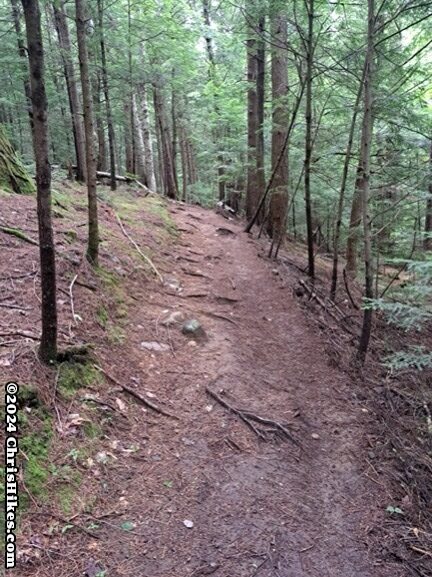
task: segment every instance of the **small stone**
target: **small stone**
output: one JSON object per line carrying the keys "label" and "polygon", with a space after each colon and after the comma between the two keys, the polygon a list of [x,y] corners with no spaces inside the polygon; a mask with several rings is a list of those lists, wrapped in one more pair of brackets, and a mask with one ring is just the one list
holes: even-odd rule
{"label": "small stone", "polygon": [[194,527],[194,525],[193,521],[186,519],[183,521],[184,526],[190,529]]}
{"label": "small stone", "polygon": [[182,331],[183,334],[197,340],[201,340],[202,341],[207,339],[206,333],[201,324],[198,320],[194,319],[190,319],[183,324]]}
{"label": "small stone", "polygon": [[164,352],[169,350],[170,349],[169,345],[163,343],[153,342],[155,341],[151,342],[141,342],[141,348],[146,350],[158,352]]}
{"label": "small stone", "polygon": [[317,440],[321,438],[320,437],[319,434],[315,433],[311,433],[313,434],[311,435],[313,439]]}
{"label": "small stone", "polygon": [[169,327],[174,326],[181,323],[185,320],[184,315],[181,311],[173,311],[168,313],[166,317],[162,319],[161,324],[164,326]]}

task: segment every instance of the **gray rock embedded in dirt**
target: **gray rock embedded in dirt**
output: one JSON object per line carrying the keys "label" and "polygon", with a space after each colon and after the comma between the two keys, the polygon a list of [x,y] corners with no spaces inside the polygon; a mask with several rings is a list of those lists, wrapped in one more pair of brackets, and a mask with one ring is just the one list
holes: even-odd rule
{"label": "gray rock embedded in dirt", "polygon": [[182,331],[184,335],[199,341],[206,341],[207,337],[206,333],[201,324],[198,320],[194,319],[190,319],[183,324]]}
{"label": "gray rock embedded in dirt", "polygon": [[166,327],[169,327],[174,326],[181,323],[185,320],[184,314],[180,311],[171,311],[162,319],[161,324]]}
{"label": "gray rock embedded in dirt", "polygon": [[169,345],[163,343],[153,342],[141,342],[141,348],[147,350],[157,352],[165,352],[169,350],[170,349]]}
{"label": "gray rock embedded in dirt", "polygon": [[165,277],[164,281],[164,285],[169,293],[173,293],[173,294],[181,291],[182,289],[180,281],[177,278],[173,277]]}

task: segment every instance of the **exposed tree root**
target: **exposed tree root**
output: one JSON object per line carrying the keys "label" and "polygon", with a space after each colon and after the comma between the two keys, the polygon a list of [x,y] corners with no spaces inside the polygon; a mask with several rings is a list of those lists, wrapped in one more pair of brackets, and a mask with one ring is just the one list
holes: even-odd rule
{"label": "exposed tree root", "polygon": [[23,241],[33,245],[38,246],[38,242],[27,236],[21,231],[18,229],[13,228],[9,227],[0,226],[0,231],[6,234],[14,236],[19,239]]}
{"label": "exposed tree root", "polygon": [[278,436],[284,439],[288,439],[297,446],[300,447],[300,443],[296,440],[288,429],[286,424],[281,423],[273,419],[262,417],[250,411],[237,408],[232,405],[209,387],[206,387],[206,392],[215,400],[225,408],[236,415],[260,438],[265,441],[269,440],[269,436]]}

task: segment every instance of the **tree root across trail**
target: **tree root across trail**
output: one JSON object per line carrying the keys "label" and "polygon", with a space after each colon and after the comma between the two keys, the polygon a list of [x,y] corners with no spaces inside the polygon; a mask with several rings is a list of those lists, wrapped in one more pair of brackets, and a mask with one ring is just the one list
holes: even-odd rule
{"label": "tree root across trail", "polygon": [[248,410],[236,408],[232,405],[219,394],[214,391],[210,387],[206,387],[207,394],[224,407],[236,415],[262,440],[267,441],[271,438],[280,437],[278,438],[287,439],[294,443],[295,445],[300,446],[299,442],[296,440],[288,429],[288,425],[269,418],[262,417]]}

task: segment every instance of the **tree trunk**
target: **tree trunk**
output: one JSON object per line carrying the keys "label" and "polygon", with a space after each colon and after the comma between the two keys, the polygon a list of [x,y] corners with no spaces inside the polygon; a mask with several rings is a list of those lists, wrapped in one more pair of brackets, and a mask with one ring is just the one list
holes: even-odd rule
{"label": "tree trunk", "polygon": [[305,115],[306,127],[305,152],[305,169],[304,173],[306,222],[307,228],[308,262],[308,275],[314,280],[315,274],[313,231],[313,224],[311,200],[310,180],[311,176],[311,160],[313,143],[312,140],[312,85],[314,38],[314,0],[309,0],[308,5],[308,27],[307,50],[306,94],[306,111]]}
{"label": "tree trunk", "polygon": [[108,166],[107,151],[104,123],[103,120],[102,113],[101,82],[101,78],[99,69],[93,77],[93,92],[95,112],[96,128],[98,146],[97,165],[97,171],[106,171]]}
{"label": "tree trunk", "polygon": [[33,194],[35,191],[34,183],[28,174],[19,157],[9,140],[5,131],[0,123],[0,187],[8,191],[12,191],[18,194]]}
{"label": "tree trunk", "polygon": [[150,190],[155,191],[157,190],[155,174],[152,136],[150,126],[149,113],[147,95],[147,89],[144,83],[140,88],[141,100],[141,115],[138,114],[139,121],[141,125],[144,149],[144,157],[146,185]]}
{"label": "tree trunk", "polygon": [[[370,164],[373,122],[373,99],[372,84],[374,76],[375,11],[374,0],[368,0],[368,33],[366,67],[364,87],[364,112],[362,130],[359,171],[360,193],[364,231],[364,253],[365,275],[365,298],[370,300],[374,298],[373,285],[372,254],[371,239],[371,221],[369,213],[370,173]],[[373,310],[369,307],[365,307],[363,317],[363,322],[358,351],[359,361],[364,362],[368,349],[372,326]]]}
{"label": "tree trunk", "polygon": [[258,69],[257,48],[256,31],[253,25],[248,23],[248,38],[246,43],[247,49],[247,76],[248,88],[247,99],[248,103],[247,108],[247,150],[248,148],[247,163],[246,210],[246,216],[248,220],[252,218],[256,210],[259,200],[259,196],[257,162],[257,151],[258,143],[257,139],[258,123],[258,105],[257,82]]}
{"label": "tree trunk", "polygon": [[145,154],[144,139],[141,126],[138,115],[138,109],[136,101],[136,97],[134,94],[133,99],[133,112],[134,124],[133,128],[136,145],[136,173],[142,183],[145,184],[147,183],[145,167]]}
{"label": "tree trunk", "polygon": [[180,142],[181,161],[182,175],[182,195],[181,200],[185,202],[187,201],[187,193],[188,177],[189,177],[188,173],[188,169],[186,141],[185,130],[182,125],[180,128],[180,136],[179,134]]}
{"label": "tree trunk", "polygon": [[[203,4],[203,17],[205,28],[205,37],[208,60],[208,73],[209,81],[212,82],[217,91],[218,80],[215,57],[212,37],[211,32],[210,0],[202,0]],[[220,201],[225,200],[225,162],[223,152],[218,152],[217,155],[218,195]],[[213,132],[213,142],[216,147],[220,149],[220,143],[222,136],[222,132],[220,124],[220,120],[218,120],[218,126]],[[217,92],[214,96],[214,109],[217,117],[221,116]]]}
{"label": "tree trunk", "polygon": [[103,17],[104,11],[104,7],[103,0],[98,0],[98,20],[100,39],[102,84],[104,96],[108,131],[109,152],[110,164],[110,175],[111,173],[110,184],[111,190],[115,191],[117,187],[115,175],[116,173],[115,148],[115,137],[114,126],[112,116],[110,93],[108,79],[104,30],[104,21]]}
{"label": "tree trunk", "polygon": [[84,108],[84,118],[86,149],[87,173],[88,211],[88,238],[87,257],[90,263],[94,265],[98,264],[99,241],[97,196],[96,185],[96,162],[94,136],[94,128],[93,105],[91,93],[91,84],[90,80],[86,34],[87,11],[86,0],[75,0],[76,14],[77,35],[83,100]]}
{"label": "tree trunk", "polygon": [[130,174],[134,174],[133,142],[131,120],[131,109],[129,101],[129,98],[127,98],[123,105],[125,123],[124,126],[125,155],[125,166],[126,172]]}
{"label": "tree trunk", "polygon": [[64,75],[66,83],[71,115],[77,167],[77,180],[80,182],[86,182],[86,164],[85,137],[81,115],[81,109],[74,66],[72,58],[72,48],[66,16],[64,7],[66,0],[62,0],[58,3],[53,3],[54,19],[58,37],[61,56],[63,64]]}
{"label": "tree trunk", "polygon": [[425,227],[424,249],[428,251],[432,251],[432,138],[430,145],[429,168],[429,196],[427,200],[426,210]]}
{"label": "tree trunk", "polygon": [[175,74],[175,68],[172,71],[172,79],[171,102],[171,113],[172,135],[172,144],[171,148],[172,152],[172,162],[175,182],[177,191],[178,189],[177,162],[177,142],[178,138],[177,131],[177,96],[174,84]]}
{"label": "tree trunk", "polygon": [[32,104],[31,101],[31,92],[30,81],[28,76],[27,53],[23,40],[23,36],[21,26],[20,17],[19,0],[11,0],[12,14],[17,41],[18,52],[22,64],[23,72],[23,77],[24,93],[26,98],[27,110],[29,117],[31,131],[33,131]]}
{"label": "tree trunk", "polygon": [[26,24],[30,74],[30,84],[32,101],[33,121],[33,139],[36,167],[38,224],[40,259],[41,266],[42,312],[42,331],[39,355],[42,361],[48,363],[55,361],[57,357],[57,323],[55,251],[51,215],[51,169],[49,161],[47,102],[44,79],[44,58],[41,28],[41,18],[38,0],[22,0]]}
{"label": "tree trunk", "polygon": [[156,80],[153,86],[155,112],[160,138],[160,147],[161,161],[165,194],[170,198],[175,199],[177,196],[177,189],[173,164],[172,149],[172,141],[170,136],[168,124],[166,118],[165,109],[160,86]]}
{"label": "tree trunk", "polygon": [[272,169],[275,173],[272,187],[267,224],[268,234],[278,242],[284,231],[288,201],[288,148],[283,150],[288,131],[288,118],[286,112],[288,104],[288,54],[285,47],[287,42],[287,16],[284,9],[277,9],[277,2],[272,2],[271,9],[272,16],[271,33],[273,44],[271,54],[272,105]]}
{"label": "tree trunk", "polygon": [[257,184],[258,198],[260,198],[265,189],[264,152],[264,114],[265,92],[265,43],[263,38],[265,30],[265,17],[261,16],[258,23],[258,32],[259,36],[257,42],[257,130],[257,141],[256,154],[257,176]]}

